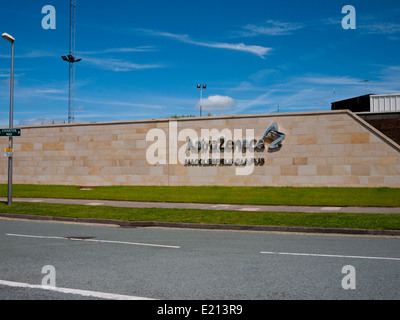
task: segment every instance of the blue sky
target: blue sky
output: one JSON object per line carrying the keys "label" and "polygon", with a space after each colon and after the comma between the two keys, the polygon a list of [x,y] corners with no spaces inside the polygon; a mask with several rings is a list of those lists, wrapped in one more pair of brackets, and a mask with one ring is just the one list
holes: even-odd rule
{"label": "blue sky", "polygon": [[[144,1],[89,1],[77,0],[76,56],[83,59],[76,67],[75,121],[110,121],[163,118],[175,115],[199,115],[200,91],[195,87],[198,83],[207,84],[207,90],[203,91],[203,114],[221,115],[270,113],[277,112],[278,104],[280,112],[329,110],[333,100],[339,100],[369,93],[382,94],[400,92],[400,4],[397,0],[307,1],[283,0],[279,1],[259,0],[237,1],[233,0],[171,1],[148,0]],[[14,125],[20,125],[36,119],[66,120],[68,116],[68,64],[60,58],[69,52],[69,0],[2,0],[0,8],[0,33],[6,32],[15,37],[15,74]],[[0,125],[8,126],[9,100],[10,44],[0,37]],[[56,30],[42,29],[42,8],[47,4],[56,8]],[[342,29],[342,7],[351,4],[356,8],[356,29]],[[370,79],[366,85],[361,80]]]}

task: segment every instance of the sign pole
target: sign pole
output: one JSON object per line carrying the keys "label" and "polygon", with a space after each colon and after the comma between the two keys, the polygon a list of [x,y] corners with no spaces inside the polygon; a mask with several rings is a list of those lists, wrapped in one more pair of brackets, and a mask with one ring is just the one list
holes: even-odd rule
{"label": "sign pole", "polygon": [[[10,113],[9,128],[12,129],[13,127],[13,110],[14,76],[14,42],[15,41],[11,42],[11,67],[10,88]],[[12,206],[12,174],[13,158],[11,154],[8,159],[8,206]],[[13,149],[13,137],[12,134],[9,138],[9,149]]]}

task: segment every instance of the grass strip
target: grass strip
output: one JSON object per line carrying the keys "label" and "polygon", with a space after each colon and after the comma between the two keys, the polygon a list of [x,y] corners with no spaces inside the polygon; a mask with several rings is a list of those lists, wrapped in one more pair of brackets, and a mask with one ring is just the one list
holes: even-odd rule
{"label": "grass strip", "polygon": [[[400,207],[400,188],[345,188],[323,187],[318,188],[310,187],[239,187],[205,186],[196,187],[186,186],[170,186],[166,187],[158,186],[120,186],[98,187],[91,190],[82,190],[77,186],[21,185],[13,185],[13,197],[30,198],[50,198],[108,200],[159,202],[204,203],[270,205],[322,206],[341,206],[388,207]],[[0,197],[7,197],[7,185],[0,185]]]}
{"label": "grass strip", "polygon": [[377,229],[382,230],[400,230],[400,214],[369,214],[347,213],[304,213],[282,212],[247,212],[186,209],[135,208],[121,208],[102,206],[68,205],[37,203],[29,203],[19,202],[9,206],[5,203],[0,203],[0,212],[4,213],[38,215],[47,216],[101,219],[113,219],[125,221],[152,221],[194,223],[219,224],[248,225],[285,226],[310,227],[343,228]]}

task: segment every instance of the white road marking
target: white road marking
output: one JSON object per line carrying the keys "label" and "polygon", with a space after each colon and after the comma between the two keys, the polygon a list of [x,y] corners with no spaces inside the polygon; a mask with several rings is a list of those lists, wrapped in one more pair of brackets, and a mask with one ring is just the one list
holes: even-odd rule
{"label": "white road marking", "polygon": [[337,255],[320,254],[300,253],[296,253],[276,252],[270,252],[262,251],[261,254],[271,254],[282,255],[303,256],[326,257],[343,258],[367,259],[376,260],[387,260],[400,261],[400,258],[382,257],[361,256],[357,256]]}
{"label": "white road marking", "polygon": [[88,297],[92,297],[105,299],[116,300],[154,300],[147,298],[127,295],[123,295],[108,293],[92,291],[75,289],[66,288],[50,287],[52,286],[35,285],[24,283],[8,281],[0,280],[0,285],[12,287],[28,288],[33,289],[40,289],[63,293],[79,295]]}
{"label": "white road marking", "polygon": [[35,238],[52,239],[65,239],[67,238],[52,236],[39,236],[29,235],[13,234],[5,234],[8,236],[20,237]]}
{"label": "white road marking", "polygon": [[254,211],[258,211],[261,209],[259,208],[243,208],[238,211],[250,211],[250,212]]}
{"label": "white road marking", "polygon": [[92,203],[88,203],[85,205],[94,206],[100,206],[104,205],[104,203],[94,202],[90,202]]}
{"label": "white road marking", "polygon": [[32,238],[53,239],[57,239],[73,241],[77,241],[96,242],[104,243],[125,244],[129,245],[148,246],[154,247],[173,248],[178,249],[181,247],[179,246],[163,245],[157,244],[137,243],[133,242],[115,241],[109,240],[89,239],[85,239],[69,238],[65,237],[47,236],[30,235],[12,234],[6,234],[7,236],[22,237]]}

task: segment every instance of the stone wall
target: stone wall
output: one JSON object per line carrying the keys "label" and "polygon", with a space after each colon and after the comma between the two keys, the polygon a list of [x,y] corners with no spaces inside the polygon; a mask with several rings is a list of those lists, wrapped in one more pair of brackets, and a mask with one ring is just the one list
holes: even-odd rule
{"label": "stone wall", "polygon": [[[36,184],[93,186],[116,185],[216,185],[239,186],[335,186],[358,187],[400,187],[400,146],[385,136],[356,115],[348,111],[328,111],[319,112],[229,116],[118,122],[22,127],[22,136],[14,138],[14,164],[13,183],[18,184]],[[256,165],[248,175],[237,175],[237,165],[185,165],[177,161],[177,155],[171,152],[170,143],[174,143],[178,136],[177,148],[185,147],[187,143],[183,129],[193,129],[200,138],[202,129],[228,130],[242,132],[245,140],[247,129],[253,129],[256,139],[262,138],[269,125],[275,121],[286,136],[281,148],[256,152],[255,157],[264,161],[263,165]],[[166,163],[149,164],[146,152],[157,142],[162,146],[156,154],[160,159],[164,158]],[[0,161],[0,183],[7,183],[7,158],[3,157]],[[151,139],[146,135],[155,129],[165,134],[157,139]],[[0,138],[0,147],[4,151],[8,144],[8,138]]]}

